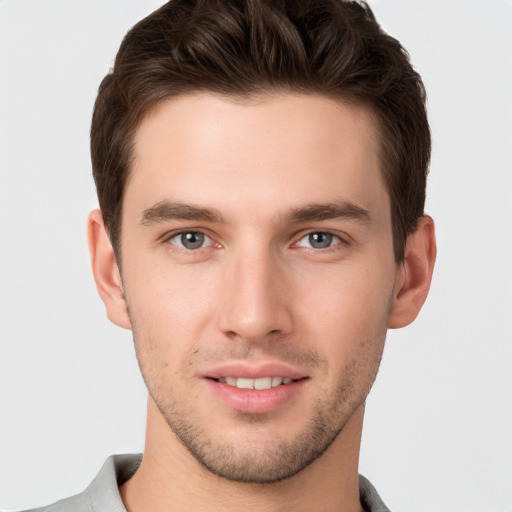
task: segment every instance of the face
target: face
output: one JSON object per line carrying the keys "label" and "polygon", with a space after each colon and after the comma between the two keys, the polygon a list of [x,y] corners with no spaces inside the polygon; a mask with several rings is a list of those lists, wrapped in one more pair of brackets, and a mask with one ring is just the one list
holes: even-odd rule
{"label": "face", "polygon": [[139,362],[150,395],[174,434],[197,460],[214,473],[238,481],[273,482],[296,474],[327,450],[356,412],[361,409],[376,375],[383,347],[398,273],[393,252],[389,198],[381,177],[375,121],[366,109],[313,95],[278,94],[240,101],[205,93],[186,95],[164,102],[144,120],[136,135],[133,170],[124,196],[121,241],[123,285]]}

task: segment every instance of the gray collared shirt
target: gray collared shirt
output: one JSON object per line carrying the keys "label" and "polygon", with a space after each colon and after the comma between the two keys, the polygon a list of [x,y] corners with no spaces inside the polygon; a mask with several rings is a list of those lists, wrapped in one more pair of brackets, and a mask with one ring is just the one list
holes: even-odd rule
{"label": "gray collared shirt", "polygon": [[[124,506],[119,493],[119,486],[130,478],[137,471],[143,456],[139,454],[127,454],[123,455],[116,455],[109,457],[96,477],[83,493],[59,501],[54,504],[24,512],[127,512]],[[359,479],[360,497],[361,503],[367,512],[390,512],[379,496],[372,484],[360,474]]]}

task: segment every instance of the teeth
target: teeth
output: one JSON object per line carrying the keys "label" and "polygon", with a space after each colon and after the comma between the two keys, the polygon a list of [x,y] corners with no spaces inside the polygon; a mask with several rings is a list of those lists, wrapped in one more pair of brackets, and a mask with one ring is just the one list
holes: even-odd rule
{"label": "teeth", "polygon": [[216,379],[218,382],[227,383],[228,385],[242,389],[266,390],[284,384],[288,384],[292,382],[292,378],[284,377],[266,377],[254,379],[229,377]]}
{"label": "teeth", "polygon": [[238,377],[236,386],[241,389],[254,389],[254,379],[239,378]]}
{"label": "teeth", "polygon": [[273,377],[272,380],[272,384],[271,382],[272,387],[276,387],[282,384],[283,382],[283,378],[279,377]]}
{"label": "teeth", "polygon": [[254,379],[254,389],[258,390],[262,390],[269,389],[272,387],[272,378],[270,377],[264,377],[266,378],[262,378]]}

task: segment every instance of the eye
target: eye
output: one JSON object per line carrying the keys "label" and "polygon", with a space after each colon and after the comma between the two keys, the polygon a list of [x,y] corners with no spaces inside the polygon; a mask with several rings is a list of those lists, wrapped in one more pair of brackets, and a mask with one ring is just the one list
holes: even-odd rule
{"label": "eye", "polygon": [[195,231],[186,231],[175,234],[167,240],[174,245],[187,250],[193,250],[202,248],[213,244],[213,242],[208,236],[201,232]]}
{"label": "eye", "polygon": [[313,232],[306,235],[300,239],[297,245],[299,246],[311,248],[316,249],[326,249],[338,244],[342,242],[341,238],[338,236],[328,232]]}

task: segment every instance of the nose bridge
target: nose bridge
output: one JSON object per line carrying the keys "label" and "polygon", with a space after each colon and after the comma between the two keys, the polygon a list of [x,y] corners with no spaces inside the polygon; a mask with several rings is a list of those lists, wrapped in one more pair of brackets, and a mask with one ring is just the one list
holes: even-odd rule
{"label": "nose bridge", "polygon": [[224,280],[222,308],[220,315],[220,326],[223,331],[252,342],[265,339],[269,334],[286,333],[291,329],[291,316],[285,295],[284,282],[284,269],[278,256],[269,247],[252,245],[235,250],[230,254],[224,270]]}

